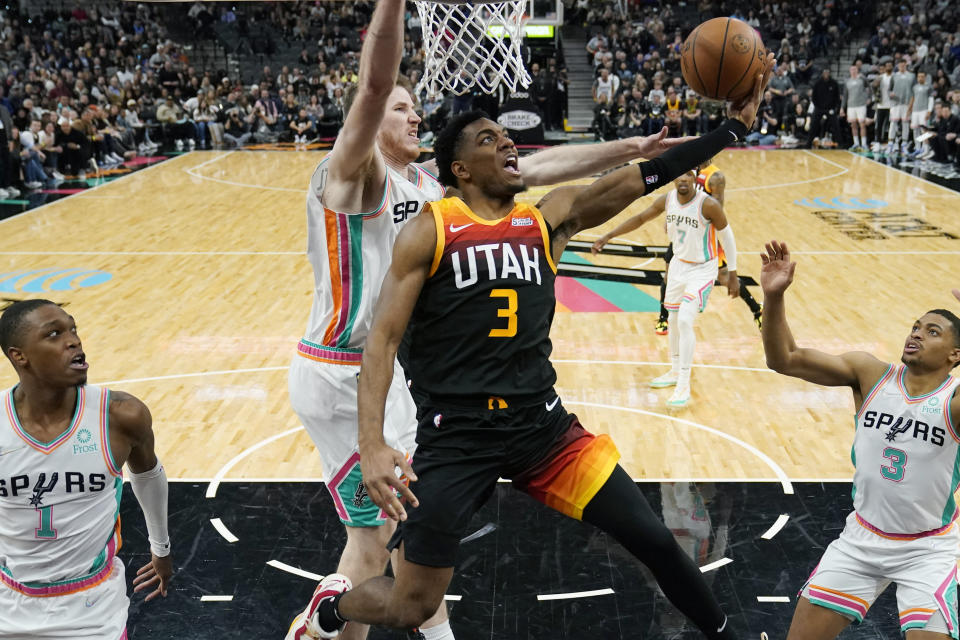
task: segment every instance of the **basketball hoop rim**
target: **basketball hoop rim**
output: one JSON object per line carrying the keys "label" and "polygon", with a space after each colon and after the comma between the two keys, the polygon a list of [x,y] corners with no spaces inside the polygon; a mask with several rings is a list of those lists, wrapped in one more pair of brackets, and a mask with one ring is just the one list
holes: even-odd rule
{"label": "basketball hoop rim", "polygon": [[[446,90],[456,95],[462,95],[476,86],[485,93],[493,94],[500,85],[506,85],[512,91],[529,86],[531,79],[524,65],[521,49],[523,40],[522,29],[527,20],[528,0],[503,0],[467,2],[447,0],[415,0],[420,17],[425,56],[423,75],[415,91],[438,94]],[[498,36],[492,34],[491,29],[496,23],[503,26],[506,34]],[[472,57],[477,50],[483,53],[476,60]]]}

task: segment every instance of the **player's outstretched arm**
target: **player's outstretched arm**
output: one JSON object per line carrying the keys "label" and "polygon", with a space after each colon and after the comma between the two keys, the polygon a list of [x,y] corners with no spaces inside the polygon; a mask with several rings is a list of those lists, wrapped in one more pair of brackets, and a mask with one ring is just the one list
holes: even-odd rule
{"label": "player's outstretched arm", "polygon": [[636,199],[659,188],[719,152],[731,142],[746,137],[747,129],[739,120],[728,119],[711,133],[671,149],[655,160],[627,166],[610,173],[586,187],[576,190],[574,199],[569,197],[573,192],[565,192],[563,197],[544,197],[540,210],[555,232],[555,240],[569,239],[579,232],[602,224],[624,210]]}
{"label": "player's outstretched arm", "polygon": [[638,159],[654,159],[667,150],[694,139],[695,137],[667,138],[668,127],[664,127],[659,133],[649,136],[637,136],[614,141],[575,145],[571,144],[557,145],[519,159],[519,166],[526,185],[531,186],[551,185],[566,181],[588,177]]}
{"label": "player's outstretched arm", "polygon": [[131,395],[122,392],[112,391],[109,412],[109,418],[112,432],[111,447],[113,455],[118,461],[125,460],[130,472],[131,486],[144,514],[151,551],[151,561],[139,569],[133,583],[135,592],[151,589],[144,600],[148,601],[160,595],[166,597],[173,572],[173,568],[168,529],[168,486],[166,474],[155,453],[151,414],[143,402]]}
{"label": "player's outstretched arm", "polygon": [[[653,159],[669,149],[694,139],[696,137],[666,138],[668,130],[665,126],[657,135],[639,136],[614,141],[586,144],[561,144],[520,158],[518,167],[522,173],[526,186],[537,186],[550,185],[570,180],[585,178],[630,162],[637,159]],[[434,176],[439,172],[434,158],[420,165]]]}
{"label": "player's outstretched arm", "polygon": [[358,386],[358,441],[364,485],[370,498],[393,520],[406,520],[406,513],[394,490],[416,506],[417,500],[413,492],[394,474],[397,467],[413,482],[416,478],[403,453],[388,446],[384,441],[383,432],[385,404],[393,376],[396,353],[416,303],[433,264],[437,242],[437,233],[433,215],[428,204],[423,212],[414,218],[401,232],[395,242],[391,266],[382,285],[371,328],[364,350]]}
{"label": "player's outstretched arm", "polygon": [[792,282],[796,266],[791,260],[789,251],[785,243],[772,241],[766,244],[766,252],[762,254],[761,284],[764,294],[763,316],[761,332],[768,367],[780,373],[825,386],[851,386],[859,395],[858,404],[866,384],[872,385],[885,372],[887,365],[866,352],[850,352],[840,355],[834,355],[811,349],[799,348],[794,340],[785,316],[784,293]]}
{"label": "player's outstretched arm", "polygon": [[376,136],[391,94],[395,85],[403,50],[403,22],[405,7],[405,0],[378,0],[361,51],[359,67],[357,92],[342,128],[337,137],[328,166],[331,179],[343,182],[381,184],[386,174],[385,166],[375,149]]}
{"label": "player's outstretched arm", "polygon": [[555,199],[540,209],[558,237],[571,237],[579,231],[599,225],[616,215],[637,198],[654,191],[722,151],[727,145],[744,138],[755,120],[763,92],[769,80],[773,65],[773,54],[769,54],[763,70],[754,78],[753,91],[740,101],[728,106],[729,117],[715,130],[701,137],[672,148],[653,160],[626,167],[610,173],[579,192],[571,207],[564,209],[565,199]]}
{"label": "player's outstretched arm", "polygon": [[626,220],[609,232],[605,234],[595,241],[591,248],[591,252],[595,255],[599,253],[608,242],[612,239],[638,229],[644,224],[654,219],[665,211],[666,194],[657,198],[649,207],[639,214],[631,217]]}

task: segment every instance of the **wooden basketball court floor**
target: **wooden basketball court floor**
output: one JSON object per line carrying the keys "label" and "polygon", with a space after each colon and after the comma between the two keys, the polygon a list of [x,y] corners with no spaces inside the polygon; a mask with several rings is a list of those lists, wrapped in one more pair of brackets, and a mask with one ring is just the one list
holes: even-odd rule
{"label": "wooden basketball court floor", "polygon": [[[65,304],[77,320],[90,366],[90,382],[135,393],[153,412],[158,452],[170,476],[209,498],[228,487],[319,480],[319,456],[288,405],[286,371],[310,308],[312,275],[305,257],[305,187],[321,153],[251,151],[190,153],[0,223],[0,298],[15,299],[43,296]],[[623,455],[622,464],[637,480],[657,482],[768,481],[777,495],[792,494],[796,482],[846,482],[851,478],[852,404],[850,390],[821,388],[767,371],[759,334],[745,306],[718,288],[698,321],[692,403],[686,410],[669,411],[664,403],[670,392],[650,390],[645,383],[667,368],[668,339],[654,334],[655,313],[622,311],[565,311],[577,305],[562,304],[552,331],[560,397],[591,431],[611,433]],[[863,349],[895,363],[913,320],[930,308],[957,306],[949,291],[960,284],[960,220],[956,219],[960,194],[848,152],[728,150],[715,160],[728,178],[726,211],[737,236],[741,274],[759,278],[762,243],[774,238],[788,242],[799,265],[788,300],[788,316],[798,344],[834,352]],[[666,244],[663,225],[658,222],[629,235],[626,241],[648,245]],[[663,261],[603,256],[586,258],[597,264],[662,269]],[[320,572],[331,570],[332,557],[287,563]],[[0,387],[15,383],[11,367],[1,368]],[[520,197],[535,203],[546,189],[536,188]],[[655,196],[634,202],[629,212],[640,212]],[[636,296],[658,296],[654,287],[637,287]],[[580,237],[589,241],[618,220]],[[803,561],[814,562],[821,552],[807,549]],[[838,515],[849,508],[849,498],[841,497]],[[758,522],[759,532],[777,524]],[[300,600],[283,603],[293,611]],[[229,513],[219,524],[228,530]]]}

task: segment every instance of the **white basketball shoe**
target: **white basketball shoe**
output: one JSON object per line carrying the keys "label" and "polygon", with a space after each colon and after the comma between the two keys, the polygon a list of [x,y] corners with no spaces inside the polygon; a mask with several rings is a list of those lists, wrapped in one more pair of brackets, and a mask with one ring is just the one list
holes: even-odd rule
{"label": "white basketball shoe", "polygon": [[353,587],[349,578],[340,574],[330,574],[322,579],[316,588],[306,608],[293,620],[284,640],[312,640],[337,638],[343,630],[345,623],[335,630],[327,631],[322,628],[319,622],[317,612],[322,601],[332,598],[347,591]]}
{"label": "white basketball shoe", "polygon": [[671,397],[666,403],[669,407],[680,408],[687,406],[690,400],[691,394],[689,385],[678,385]]}
{"label": "white basketball shoe", "polygon": [[651,388],[664,388],[674,386],[677,384],[678,378],[678,372],[670,371],[652,380],[648,383]]}

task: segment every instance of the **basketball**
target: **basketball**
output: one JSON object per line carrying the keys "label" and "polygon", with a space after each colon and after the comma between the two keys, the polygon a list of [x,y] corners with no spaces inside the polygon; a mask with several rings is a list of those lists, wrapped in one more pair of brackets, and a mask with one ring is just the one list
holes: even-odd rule
{"label": "basketball", "polygon": [[692,31],[682,45],[681,54],[681,69],[684,80],[694,91],[706,98],[734,101],[743,97],[752,89],[754,76],[762,69],[766,52],[760,37],[756,30],[741,20],[723,17],[712,19],[701,24]]}

